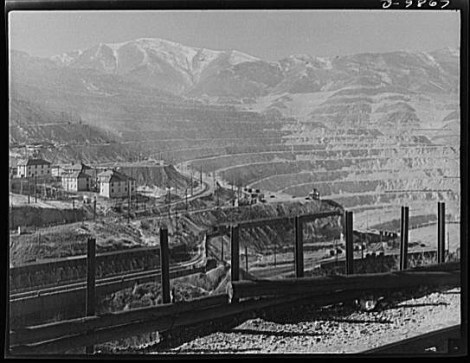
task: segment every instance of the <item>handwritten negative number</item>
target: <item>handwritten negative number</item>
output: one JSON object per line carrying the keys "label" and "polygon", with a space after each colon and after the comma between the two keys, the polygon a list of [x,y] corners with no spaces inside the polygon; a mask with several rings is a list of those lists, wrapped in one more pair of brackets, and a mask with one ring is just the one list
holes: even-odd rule
{"label": "handwritten negative number", "polygon": [[440,7],[443,8],[444,8],[448,6],[450,2],[449,0],[444,0],[443,2],[446,4]]}
{"label": "handwritten negative number", "polygon": [[389,8],[392,4],[392,0],[386,0],[382,3],[382,7],[385,8]]}
{"label": "handwritten negative number", "polygon": [[[450,4],[450,0],[405,0],[405,8],[408,8],[413,5],[413,2],[416,2],[418,8],[420,8],[427,3],[430,7],[435,7],[440,3],[442,4],[441,8],[445,8],[446,7]],[[382,8],[387,9],[385,8],[389,8],[393,5],[398,5],[398,2],[393,2],[393,0],[382,0]]]}

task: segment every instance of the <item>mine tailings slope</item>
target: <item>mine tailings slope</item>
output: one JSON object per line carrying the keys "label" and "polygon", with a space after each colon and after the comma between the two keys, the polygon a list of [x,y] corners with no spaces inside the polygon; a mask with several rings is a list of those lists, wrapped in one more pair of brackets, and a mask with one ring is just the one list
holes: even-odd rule
{"label": "mine tailings slope", "polygon": [[146,185],[151,186],[153,185],[161,188],[166,187],[169,182],[173,188],[175,186],[182,189],[187,188],[190,184],[190,179],[182,175],[175,169],[173,165],[155,165],[151,164],[147,165],[134,164],[121,164],[118,169],[125,174],[132,177],[136,180],[137,185]]}
{"label": "mine tailings slope", "polygon": [[[289,217],[294,218],[295,216],[313,214],[322,212],[337,211],[344,212],[342,206],[332,201],[323,200],[314,200],[305,203],[295,202],[270,203],[239,207],[226,207],[195,213],[180,215],[177,220],[173,217],[168,225],[170,232],[177,230],[184,235],[191,234],[196,234],[202,230],[206,230],[210,234],[221,229],[214,228],[216,225],[258,220],[259,219],[270,219],[282,217]],[[242,229],[240,237],[242,242],[246,242],[257,252],[262,253],[265,247],[274,243],[281,246],[294,243],[294,224],[292,219],[273,226],[266,226],[248,229]],[[304,227],[304,239],[314,237],[319,238],[323,237],[329,239],[338,238],[342,230],[339,215],[320,219],[312,223],[307,223]],[[177,222],[178,228],[174,228]]]}

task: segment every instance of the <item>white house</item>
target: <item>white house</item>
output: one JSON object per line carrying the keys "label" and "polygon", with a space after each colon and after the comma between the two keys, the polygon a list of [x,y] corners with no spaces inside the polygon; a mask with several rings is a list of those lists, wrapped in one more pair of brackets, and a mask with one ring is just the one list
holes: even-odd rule
{"label": "white house", "polygon": [[128,176],[115,170],[108,170],[102,172],[98,174],[99,184],[100,184],[99,195],[110,198],[123,197],[127,197],[131,192],[131,196],[135,192],[136,184],[135,179]]}
{"label": "white house", "polygon": [[22,160],[18,162],[17,167],[17,176],[22,178],[41,177],[46,177],[51,175],[51,163],[43,159],[37,158],[39,159],[34,159]]}

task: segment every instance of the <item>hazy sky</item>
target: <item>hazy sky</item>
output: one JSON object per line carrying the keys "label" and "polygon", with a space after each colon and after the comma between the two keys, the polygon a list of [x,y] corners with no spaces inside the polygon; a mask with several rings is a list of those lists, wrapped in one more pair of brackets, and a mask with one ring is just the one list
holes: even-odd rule
{"label": "hazy sky", "polygon": [[370,52],[382,52],[398,50],[414,50],[425,51],[448,47],[460,47],[460,14],[456,11],[434,11],[312,10],[285,10],[215,11],[203,10],[198,11],[47,11],[11,12],[9,25],[10,47],[37,56],[50,56],[77,49],[84,49],[99,43],[121,42],[144,37],[153,37],[167,39],[190,46],[201,47],[217,50],[234,49],[268,60],[277,60],[292,54],[309,54],[315,56],[328,56]]}

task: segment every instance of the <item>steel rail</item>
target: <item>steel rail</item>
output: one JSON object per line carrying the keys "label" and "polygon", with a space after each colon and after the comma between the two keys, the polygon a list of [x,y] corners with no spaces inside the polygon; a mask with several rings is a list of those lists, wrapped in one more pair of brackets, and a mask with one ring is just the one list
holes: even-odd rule
{"label": "steel rail", "polygon": [[[332,293],[315,293],[293,296],[285,296],[274,298],[262,298],[255,300],[251,299],[235,303],[222,302],[211,306],[181,311],[174,314],[165,314],[157,313],[159,307],[138,309],[139,311],[120,312],[118,321],[111,317],[112,322],[106,323],[106,316],[100,321],[100,316],[90,317],[31,327],[11,332],[13,338],[14,345],[10,347],[10,353],[17,356],[35,354],[41,354],[62,353],[68,350],[77,348],[92,344],[99,344],[153,331],[163,332],[190,325],[201,324],[209,321],[213,322],[222,319],[242,317],[247,313],[285,306],[296,306],[304,304],[314,305],[318,307],[347,301],[359,298],[368,292],[367,287],[350,291],[340,291]],[[92,325],[102,327],[89,334],[81,333]],[[77,332],[65,329],[71,324],[77,325]],[[147,309],[156,309],[154,314],[142,314]],[[170,310],[177,307],[178,303],[161,308]],[[220,295],[222,299],[226,299],[228,295]],[[45,335],[41,336],[44,331]]]}
{"label": "steel rail", "polygon": [[[150,270],[133,272],[132,272],[100,279],[97,280],[97,285],[101,286],[117,282],[121,282],[124,280],[136,280],[152,276],[159,276],[160,268]],[[24,297],[41,295],[45,293],[52,293],[63,290],[66,291],[70,289],[85,287],[86,285],[86,280],[65,285],[49,288],[38,289],[33,291],[24,292],[10,295],[10,300]],[[175,273],[189,268],[205,261],[205,258],[203,254],[199,254],[196,258],[184,262],[178,263],[170,267],[170,271]]]}
{"label": "steel rail", "polygon": [[409,354],[431,354],[435,353],[440,354],[463,354],[462,350],[467,348],[461,345],[462,335],[462,325],[456,325],[428,333],[395,342],[362,352],[361,354],[370,355],[387,355],[391,354],[396,355],[404,355],[409,357]]}

